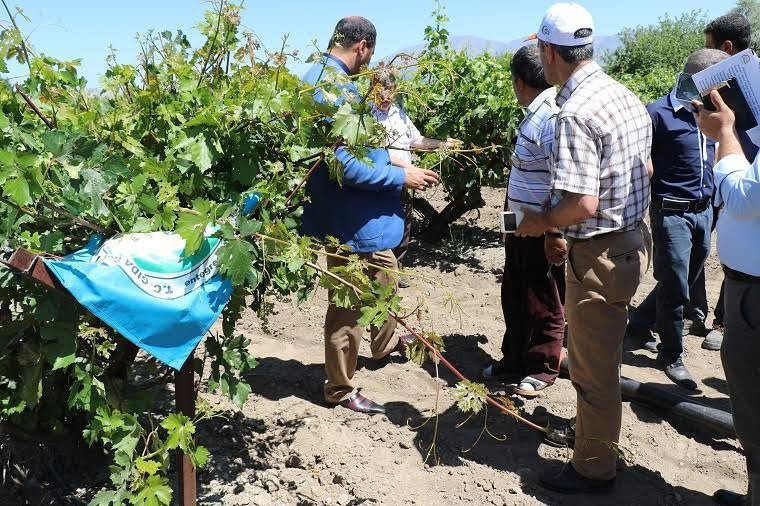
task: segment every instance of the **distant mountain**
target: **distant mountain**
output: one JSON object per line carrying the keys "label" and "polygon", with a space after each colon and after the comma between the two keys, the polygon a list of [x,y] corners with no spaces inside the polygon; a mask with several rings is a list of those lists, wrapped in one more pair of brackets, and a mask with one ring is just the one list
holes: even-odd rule
{"label": "distant mountain", "polygon": [[[465,36],[453,36],[449,39],[456,50],[463,50],[470,55],[476,55],[486,52],[496,55],[500,55],[506,52],[515,53],[521,46],[529,44],[522,39],[517,39],[507,42],[494,41],[474,36],[463,35]],[[614,51],[620,44],[620,39],[616,36],[597,36],[595,42],[595,54],[598,57],[608,52]],[[388,61],[398,54],[403,53],[414,55],[419,54],[425,48],[424,44],[411,47],[403,48],[380,60],[384,61]]]}

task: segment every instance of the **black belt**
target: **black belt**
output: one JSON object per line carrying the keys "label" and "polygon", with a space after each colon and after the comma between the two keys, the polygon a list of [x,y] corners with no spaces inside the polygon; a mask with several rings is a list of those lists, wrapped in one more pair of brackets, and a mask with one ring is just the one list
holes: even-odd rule
{"label": "black belt", "polygon": [[686,201],[670,199],[657,196],[653,196],[651,202],[651,207],[665,211],[688,212],[702,212],[711,206],[711,199],[709,198],[698,200]]}
{"label": "black belt", "polygon": [[760,276],[755,276],[744,273],[730,268],[725,265],[722,265],[726,278],[736,281],[743,282],[747,283],[760,284]]}

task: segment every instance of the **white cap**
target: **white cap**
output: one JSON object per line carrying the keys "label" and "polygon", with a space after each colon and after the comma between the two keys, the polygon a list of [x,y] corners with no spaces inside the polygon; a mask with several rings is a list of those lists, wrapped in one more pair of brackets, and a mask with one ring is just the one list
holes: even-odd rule
{"label": "white cap", "polygon": [[[582,46],[593,42],[594,23],[591,14],[583,7],[575,3],[558,3],[551,6],[546,12],[537,33],[530,37],[539,39],[547,43],[563,46]],[[588,36],[578,37],[578,32],[585,29],[592,31]]]}

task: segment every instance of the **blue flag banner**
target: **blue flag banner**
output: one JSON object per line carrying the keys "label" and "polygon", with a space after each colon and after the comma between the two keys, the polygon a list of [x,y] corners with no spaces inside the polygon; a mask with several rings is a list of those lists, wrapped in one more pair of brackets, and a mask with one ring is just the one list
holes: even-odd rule
{"label": "blue flag banner", "polygon": [[165,232],[152,232],[118,235],[105,240],[100,236],[93,236],[87,247],[61,259],[46,259],[45,263],[69,292],[87,309],[134,344],[170,367],[179,370],[212,325],[217,320],[232,295],[231,283],[219,274],[216,252],[220,244],[219,239],[207,237],[198,252],[191,256],[184,256],[185,241],[177,234]]}

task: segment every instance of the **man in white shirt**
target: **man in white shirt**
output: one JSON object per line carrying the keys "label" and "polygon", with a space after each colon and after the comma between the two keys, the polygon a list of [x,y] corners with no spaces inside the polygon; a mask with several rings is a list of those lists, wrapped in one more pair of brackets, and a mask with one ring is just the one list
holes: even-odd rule
{"label": "man in white shirt", "polygon": [[746,455],[749,486],[747,497],[722,489],[717,491],[713,497],[721,504],[745,504],[760,505],[760,370],[757,366],[760,362],[760,157],[756,157],[752,166],[745,158],[735,126],[734,112],[724,103],[718,91],[712,91],[711,98],[717,110],[712,113],[695,102],[699,111],[697,122],[704,134],[718,142],[714,170],[716,188],[714,201],[715,205],[722,208],[720,220],[717,225],[718,253],[726,276],[725,295],[724,336],[721,351],[721,357],[729,389],[735,430]]}
{"label": "man in white shirt", "polygon": [[[461,141],[449,138],[444,141],[425,137],[420,133],[403,108],[396,103],[396,79],[391,70],[386,68],[381,68],[379,72],[373,76],[372,84],[374,91],[374,103],[372,109],[373,116],[386,129],[386,141],[392,164],[406,169],[415,167],[412,161],[412,150],[426,150],[449,149],[459,145]],[[402,193],[401,200],[404,213],[404,234],[401,242],[393,251],[401,268],[409,246],[411,233],[411,224],[413,209],[413,199],[412,190],[406,188]],[[399,281],[399,286],[403,288],[409,286],[403,276]]]}

